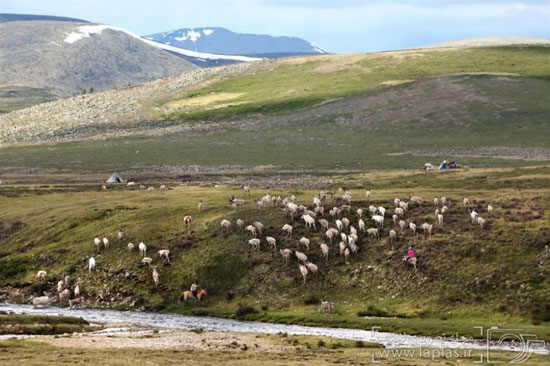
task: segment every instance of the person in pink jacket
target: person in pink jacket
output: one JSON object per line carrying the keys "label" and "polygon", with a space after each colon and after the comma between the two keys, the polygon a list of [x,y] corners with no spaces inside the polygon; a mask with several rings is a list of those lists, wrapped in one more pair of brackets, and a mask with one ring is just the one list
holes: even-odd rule
{"label": "person in pink jacket", "polygon": [[414,251],[412,247],[409,247],[408,249],[408,253],[406,259],[407,260],[411,258],[415,257],[415,255]]}

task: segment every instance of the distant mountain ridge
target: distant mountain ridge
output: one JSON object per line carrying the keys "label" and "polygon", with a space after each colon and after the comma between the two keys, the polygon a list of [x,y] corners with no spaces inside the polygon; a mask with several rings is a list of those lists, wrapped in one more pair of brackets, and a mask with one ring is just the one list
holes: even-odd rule
{"label": "distant mountain ridge", "polygon": [[201,28],[185,28],[153,34],[144,37],[165,44],[194,51],[218,54],[235,55],[257,55],[261,56],[278,55],[315,54],[325,54],[329,52],[304,40],[296,37],[286,37],[288,36],[274,37],[269,35],[247,34],[237,33],[221,27],[203,27]]}
{"label": "distant mountain ridge", "polygon": [[192,63],[168,53],[150,44],[138,36],[134,37],[123,31],[119,31],[113,27],[86,22],[64,20],[59,21],[22,17],[28,20],[9,21],[0,23],[0,112],[6,112],[32,104],[91,91],[102,91],[136,84],[177,75],[196,68]]}

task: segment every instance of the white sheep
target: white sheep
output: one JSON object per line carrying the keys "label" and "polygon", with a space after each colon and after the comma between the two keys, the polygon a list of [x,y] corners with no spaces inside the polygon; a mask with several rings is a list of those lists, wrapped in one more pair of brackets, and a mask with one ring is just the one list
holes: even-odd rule
{"label": "white sheep", "polygon": [[378,213],[379,211],[380,215],[384,217],[385,215],[386,209],[384,207],[380,206],[378,208]]}
{"label": "white sheep", "polygon": [[367,230],[367,234],[375,239],[379,239],[379,232],[378,228],[370,228],[368,229]]}
{"label": "white sheep", "polygon": [[392,230],[389,231],[389,234],[390,242],[392,242],[392,243],[396,241],[397,237],[397,235],[396,231],[392,229]]}
{"label": "white sheep", "polygon": [[333,240],[334,235],[333,231],[329,229],[329,230],[326,231],[325,234],[327,237],[330,243],[332,243],[332,238]]}
{"label": "white sheep", "polygon": [[129,243],[127,246],[129,251],[132,252],[135,248],[135,247],[133,243]]}
{"label": "white sheep", "polygon": [[151,186],[147,188],[147,192],[151,192],[150,193],[154,191],[154,187]]}
{"label": "white sheep", "polygon": [[93,239],[94,245],[95,245],[98,252],[100,251],[100,247],[102,244],[102,243],[101,239],[96,237],[96,238]]}
{"label": "white sheep", "polygon": [[448,206],[446,205],[444,205],[441,210],[441,213],[444,214],[448,212],[449,210]]}
{"label": "white sheep", "polygon": [[153,281],[156,287],[158,287],[160,281],[159,280],[159,273],[156,267],[153,267],[152,275],[153,279]]}
{"label": "white sheep", "polygon": [[94,257],[90,257],[89,260],[88,266],[89,272],[90,272],[95,269],[96,262]]}
{"label": "white sheep", "polygon": [[105,250],[108,250],[109,248],[109,241],[108,239],[104,237],[102,240],[104,247]]}
{"label": "white sheep", "polygon": [[322,242],[321,241],[320,246],[324,259],[327,260],[328,260],[329,254],[329,249],[328,245],[324,242]]}
{"label": "white sheep", "polygon": [[343,227],[343,222],[339,219],[338,218],[335,222],[336,225],[338,230],[341,231],[342,231]]}
{"label": "white sheep", "polygon": [[432,232],[433,225],[425,222],[421,226],[422,230],[423,228],[424,234],[429,234],[427,235],[431,236]]}
{"label": "white sheep", "polygon": [[149,257],[143,257],[141,261],[142,266],[143,265],[148,264],[146,265],[151,266],[153,259]]}
{"label": "white sheep", "polygon": [[366,224],[365,223],[361,218],[358,222],[359,230],[362,232],[364,232],[366,228]]}
{"label": "white sheep", "polygon": [[282,231],[289,237],[293,236],[292,235],[293,228],[292,226],[288,224],[284,224],[282,227]]}
{"label": "white sheep", "polygon": [[434,206],[437,207],[438,207],[439,203],[439,199],[438,197],[434,197],[433,202],[434,202]]}
{"label": "white sheep", "polygon": [[165,193],[166,189],[167,189],[166,185],[162,184],[164,185],[160,185],[159,190],[162,192],[160,193]]}
{"label": "white sheep", "polygon": [[314,215],[310,215],[315,217],[318,215],[319,215],[323,216],[324,214],[324,207],[322,206],[317,206],[319,207],[315,207],[313,213],[314,211]]}
{"label": "white sheep", "polygon": [[358,210],[357,208],[356,214],[357,218],[362,218],[363,215],[363,211],[360,207]]}
{"label": "white sheep", "polygon": [[202,207],[203,203],[204,202],[200,201],[197,203],[197,211],[200,212],[202,211]]}
{"label": "white sheep", "polygon": [[404,220],[400,220],[399,222],[399,226],[401,229],[401,231],[403,231],[406,225],[406,222]]}
{"label": "white sheep", "polygon": [[348,218],[344,217],[345,218],[341,218],[343,219],[341,220],[345,228],[348,228],[350,224],[350,222]]}
{"label": "white sheep", "polygon": [[245,195],[250,195],[251,191],[250,185],[242,185],[242,188]]}
{"label": "white sheep", "polygon": [[65,289],[59,293],[59,301],[62,303],[64,303],[68,301],[70,297],[71,292],[69,289]]}
{"label": "white sheep", "polygon": [[402,218],[404,215],[404,209],[401,207],[396,207],[394,210],[395,215],[396,215],[400,218]]}
{"label": "white sheep", "polygon": [[344,251],[344,259],[346,264],[349,264],[350,251],[349,248],[346,247]]}
{"label": "white sheep", "polygon": [[142,242],[140,242],[138,246],[139,251],[141,256],[144,257],[146,256],[147,246]]}
{"label": "white sheep", "polygon": [[295,251],[295,255],[298,260],[304,263],[307,262],[308,258],[307,255],[301,252],[297,251]]}
{"label": "white sheep", "polygon": [[259,235],[261,236],[262,234],[262,230],[264,229],[264,225],[260,222],[259,221],[255,221],[253,224],[253,225],[256,229]]}
{"label": "white sheep", "polygon": [[351,235],[355,235],[356,236],[358,232],[357,233],[357,229],[353,226],[351,226],[349,227],[350,233]]}
{"label": "white sheep", "polygon": [[298,264],[299,268],[301,274],[303,278],[303,283],[305,284],[307,277],[308,273],[308,269],[304,266],[300,264],[299,265]]}
{"label": "white sheep", "polygon": [[283,258],[284,262],[284,263],[288,263],[290,259],[291,253],[292,255],[292,250],[287,248],[283,249],[280,249],[279,251]]}
{"label": "white sheep", "polygon": [[393,213],[392,218],[394,225],[397,224],[399,218],[398,215],[394,214]]}
{"label": "white sheep", "polygon": [[245,224],[244,220],[243,220],[239,218],[236,221],[237,226],[242,230]]}
{"label": "white sheep", "polygon": [[340,233],[341,240],[345,243],[349,242],[348,241],[348,236],[344,233]]}
{"label": "white sheep", "polygon": [[309,245],[310,247],[310,240],[308,238],[304,237],[303,237],[299,240],[299,244],[302,246],[305,246],[308,251],[310,249]]}
{"label": "white sheep", "polygon": [[121,229],[120,228],[117,234],[117,238],[119,242],[120,242],[124,241],[125,237],[125,234],[123,230]]}
{"label": "white sheep", "polygon": [[439,227],[443,227],[443,223],[444,217],[442,214],[438,214],[437,216],[437,220]]}
{"label": "white sheep", "polygon": [[74,289],[74,295],[76,298],[80,297],[80,287],[78,283],[77,284]]}
{"label": "white sheep", "polygon": [[170,263],[169,254],[170,254],[170,250],[166,249],[162,250],[159,250],[157,253],[160,258],[163,258],[165,262]]}
{"label": "white sheep", "polygon": [[318,266],[315,264],[311,262],[305,262],[307,269],[315,275],[318,271]]}
{"label": "white sheep", "polygon": [[380,227],[383,227],[384,223],[384,217],[379,215],[374,215],[373,217],[372,215],[372,220],[376,222]]}
{"label": "white sheep", "polygon": [[63,291],[64,285],[65,284],[63,280],[59,280],[61,281],[58,281],[57,286],[57,292],[59,293]]}
{"label": "white sheep", "polygon": [[324,230],[328,230],[329,226],[329,222],[325,219],[320,219],[319,222],[321,226],[321,229]]}
{"label": "white sheep", "polygon": [[408,209],[408,202],[400,201],[399,203],[399,207],[403,209],[405,211],[409,210]]}
{"label": "white sheep", "polygon": [[398,207],[400,202],[402,201],[398,198],[394,198],[393,202],[394,204],[394,206]]}
{"label": "white sheep", "polygon": [[317,197],[314,197],[313,199],[313,203],[316,207],[320,207],[322,204],[321,199]]}
{"label": "white sheep", "polygon": [[187,230],[190,230],[191,228],[192,221],[192,217],[188,215],[184,217],[183,220]]}
{"label": "white sheep", "polygon": [[369,190],[367,190],[365,194],[366,200],[369,201],[370,201],[371,195],[371,191]]}
{"label": "white sheep", "polygon": [[469,206],[469,199],[466,197],[464,197],[463,200],[463,205],[465,210],[468,210]]}
{"label": "white sheep", "polygon": [[274,249],[276,252],[276,239],[270,236],[267,236],[266,239],[266,241],[270,247]]}
{"label": "white sheep", "polygon": [[472,223],[473,224],[477,222],[478,213],[474,210],[472,210],[470,214],[471,219]]}
{"label": "white sheep", "polygon": [[231,228],[231,222],[229,220],[223,219],[222,221],[221,219],[220,226],[221,226],[223,231],[227,233],[229,233],[229,232]]}
{"label": "white sheep", "polygon": [[36,279],[39,280],[45,280],[47,276],[47,271],[41,270],[36,273]]}
{"label": "white sheep", "polygon": [[375,215],[377,211],[377,208],[375,206],[371,205],[370,205],[368,209],[371,215]]}
{"label": "white sheep", "polygon": [[40,296],[42,297],[37,297],[33,298],[33,308],[38,308],[39,306],[44,307],[48,305],[51,301],[51,299],[47,296]]}
{"label": "white sheep", "polygon": [[248,242],[252,249],[254,249],[258,251],[260,250],[260,246],[261,242],[260,239],[256,238],[254,238],[249,240],[248,241]]}
{"label": "white sheep", "polygon": [[478,224],[480,225],[481,229],[485,229],[484,228],[486,221],[486,220],[481,217],[478,217],[477,220]]}
{"label": "white sheep", "polygon": [[346,249],[347,249],[347,246],[345,242],[341,241],[339,244],[339,246],[340,256],[342,260],[342,258]]}
{"label": "white sheep", "polygon": [[256,238],[257,234],[256,227],[252,225],[248,225],[247,227],[246,225],[245,231],[247,232],[255,238]]}
{"label": "white sheep", "polygon": [[417,234],[416,233],[417,226],[416,225],[414,222],[410,222],[409,225],[409,227],[413,235]]}
{"label": "white sheep", "polygon": [[298,206],[292,202],[288,202],[286,205],[284,210],[288,218],[290,218],[293,222],[294,220],[294,216],[295,216],[298,209]]}
{"label": "white sheep", "polygon": [[489,204],[487,207],[487,211],[489,216],[492,217],[494,212],[494,210],[493,206]]}
{"label": "white sheep", "polygon": [[307,228],[311,228],[312,226],[315,230],[316,228],[315,224],[315,220],[312,216],[308,215],[302,215],[302,217],[301,217],[304,221]]}
{"label": "white sheep", "polygon": [[417,196],[412,196],[410,199],[410,201],[416,203],[420,206],[422,206],[423,200],[421,197]]}

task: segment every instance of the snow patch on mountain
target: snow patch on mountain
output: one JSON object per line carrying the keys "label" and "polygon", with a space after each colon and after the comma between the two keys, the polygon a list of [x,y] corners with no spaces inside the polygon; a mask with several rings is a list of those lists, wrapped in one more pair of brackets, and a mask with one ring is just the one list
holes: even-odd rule
{"label": "snow patch on mountain", "polygon": [[[93,34],[99,34],[104,30],[112,30],[122,32],[154,47],[186,56],[207,60],[226,60],[247,62],[263,60],[262,58],[233,55],[223,55],[208,53],[197,52],[154,41],[148,38],[144,38],[138,35],[120,27],[105,25],[86,25],[84,26],[79,26],[75,32],[68,33],[64,41],[67,43],[72,44],[85,38],[89,38]],[[200,37],[200,33],[196,32],[192,34],[188,33],[189,37]]]}
{"label": "snow patch on mountain", "polygon": [[211,29],[204,29],[203,31],[204,35],[208,36],[209,35],[213,33],[215,31]]}
{"label": "snow patch on mountain", "polygon": [[190,41],[195,42],[201,37],[201,33],[197,32],[196,32],[193,30],[189,30],[186,35],[182,35],[181,37],[175,37],[174,39],[181,42],[185,41],[189,39]]}

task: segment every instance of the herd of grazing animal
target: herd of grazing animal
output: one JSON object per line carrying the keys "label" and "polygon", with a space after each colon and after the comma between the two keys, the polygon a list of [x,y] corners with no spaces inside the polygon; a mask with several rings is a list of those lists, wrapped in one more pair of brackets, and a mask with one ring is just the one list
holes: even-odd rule
{"label": "herd of grazing animal", "polygon": [[[307,257],[319,249],[326,265],[333,250],[337,253],[343,263],[350,263],[351,258],[357,254],[361,245],[369,240],[380,240],[382,235],[386,233],[389,243],[396,243],[400,237],[414,237],[420,233],[428,238],[434,234],[434,227],[443,230],[445,216],[449,211],[451,200],[445,197],[434,197],[433,202],[435,215],[433,220],[417,223],[413,220],[412,207],[426,208],[430,206],[423,198],[417,195],[410,196],[408,200],[395,197],[388,205],[370,205],[365,208],[358,207],[352,211],[352,193],[339,188],[335,193],[322,191],[312,199],[313,205],[300,204],[294,196],[284,198],[272,196],[268,194],[256,201],[256,207],[268,207],[269,205],[282,208],[286,223],[282,224],[279,232],[268,233],[264,238],[261,230],[257,230],[259,224],[263,227],[257,220],[247,226],[243,219],[238,218],[235,223],[248,238],[246,241],[252,250],[257,252],[262,249],[262,242],[270,250],[279,252],[285,264],[289,264],[294,259],[303,284],[320,268]],[[486,221],[474,211],[469,209],[469,199],[465,198],[464,204],[474,223],[485,229]],[[229,233],[233,224],[229,219],[223,219],[220,223],[224,232]],[[293,239],[293,235],[297,230],[307,233],[298,239]],[[490,218],[494,213],[493,205],[486,205],[487,213]],[[368,190],[365,194],[367,203],[371,203],[372,192]],[[387,228],[386,217],[391,217],[392,228]],[[295,241],[295,249],[283,246]],[[416,269],[417,258],[405,262],[412,263]],[[332,196],[332,202],[327,202],[327,196]],[[326,240],[312,239],[325,236]],[[235,202],[236,198],[231,197],[230,202]],[[251,194],[248,188],[244,193]],[[355,212],[354,218],[350,212]],[[321,233],[315,234],[320,229]]]}
{"label": "herd of grazing animal", "polygon": [[[80,292],[80,283],[76,282],[73,292],[70,290],[69,286],[71,282],[69,276],[66,276],[64,280],[57,281],[57,291],[59,304],[68,303],[71,309],[82,304],[82,300]],[[160,276],[158,266],[153,265],[154,258],[147,257],[147,245],[141,241],[138,246],[140,261],[140,265],[146,265],[153,271],[151,272],[153,283],[157,288],[160,283]],[[93,239],[93,245],[99,254],[102,250],[104,255],[110,251],[109,239],[105,237],[101,238],[97,237]],[[55,297],[51,297],[48,295],[33,298],[33,305],[35,308],[41,306],[46,306],[55,301]],[[157,251],[157,256],[163,263],[170,264],[170,249],[162,249]],[[96,260],[94,256],[90,256],[87,261],[88,274],[92,276],[96,269]],[[35,278],[39,281],[46,281],[48,273],[44,270],[40,270],[36,274]],[[123,230],[120,228],[117,234],[118,243],[124,242],[126,236]],[[127,246],[129,252],[133,252],[135,248],[134,244],[130,242]],[[190,220],[183,220],[186,225],[192,221]],[[74,296],[71,297],[72,292]]]}
{"label": "herd of grazing animal", "polygon": [[[433,234],[434,225],[442,230],[446,221],[445,216],[449,211],[451,200],[445,197],[434,197],[433,204],[436,213],[432,222],[424,222],[418,226],[413,220],[410,209],[412,206],[425,207],[427,203],[419,196],[412,196],[407,200],[396,198],[388,205],[373,206],[371,199],[372,193],[367,189],[365,196],[368,207],[358,207],[352,212],[352,193],[339,188],[336,193],[320,191],[313,199],[313,205],[300,205],[294,195],[284,198],[267,194],[255,202],[259,211],[267,207],[280,207],[284,213],[283,217],[286,222],[280,227],[280,231],[265,235],[264,225],[257,219],[248,224],[241,218],[235,220],[236,226],[249,237],[246,241],[253,251],[261,251],[262,243],[266,243],[268,249],[281,255],[284,263],[289,265],[294,259],[303,284],[319,271],[319,266],[308,259],[308,254],[314,254],[318,249],[327,266],[332,252],[338,253],[343,263],[348,264],[361,248],[361,243],[381,239],[381,234],[386,232],[385,220],[387,216],[391,217],[392,228],[386,231],[390,243],[398,242],[400,235],[406,237],[405,227],[409,230],[409,235],[416,236],[418,227],[428,237]],[[57,283],[57,291],[60,302],[69,302],[70,308],[81,304],[80,284],[76,281],[73,292],[70,288],[70,277]],[[157,265],[153,265],[154,259],[147,256],[147,245],[141,241],[137,247],[141,264],[150,268],[154,286],[158,288],[160,284],[160,273]],[[487,227],[487,220],[479,215],[468,198],[462,198],[463,209],[468,212],[472,224],[479,225],[482,230]],[[95,237],[93,241],[96,252],[107,254],[110,250],[110,243],[108,237]],[[32,299],[34,307],[47,305],[54,300],[47,295]],[[170,249],[157,250],[157,258],[170,265]],[[227,219],[222,219],[219,224],[224,234],[231,234],[233,223]],[[233,197],[229,200],[233,211],[244,205],[244,200]],[[92,276],[96,269],[96,260],[93,256],[88,258],[88,273]],[[303,231],[310,233],[293,240],[293,233],[303,221]],[[193,220],[188,214],[183,220],[186,230],[190,231]],[[37,281],[46,281],[48,273],[41,270],[36,273]],[[120,228],[117,235],[118,243],[123,243],[127,236]],[[296,240],[296,249],[276,247]],[[495,210],[489,203],[486,207],[487,217],[493,217]],[[127,243],[128,252],[132,253],[136,247],[133,243]],[[244,193],[250,195],[250,186],[242,186]],[[328,301],[321,309],[331,308]],[[313,236],[327,239],[312,240]],[[332,201],[328,203],[327,196],[332,196]],[[197,207],[200,213],[202,200]],[[165,191],[167,187],[161,186],[161,191]],[[416,269],[416,257],[414,263]]]}

